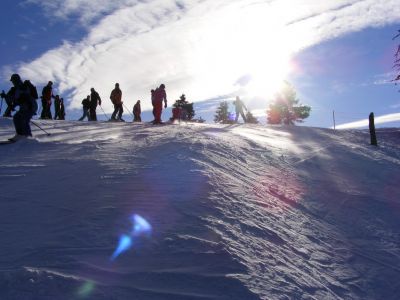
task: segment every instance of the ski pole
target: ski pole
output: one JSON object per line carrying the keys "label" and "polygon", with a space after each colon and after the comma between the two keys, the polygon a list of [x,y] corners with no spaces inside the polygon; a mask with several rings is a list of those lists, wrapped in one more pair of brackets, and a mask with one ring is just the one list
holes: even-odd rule
{"label": "ski pole", "polygon": [[125,105],[123,102],[123,106],[125,107],[132,117],[134,117],[134,116],[130,111]]}
{"label": "ski pole", "polygon": [[109,118],[104,111],[102,107],[103,106],[100,106],[101,110],[102,110],[104,115],[105,115],[107,121],[108,119],[109,121]]}
{"label": "ski pole", "polygon": [[36,123],[31,120],[30,122],[44,132],[49,136],[51,134],[45,130],[40,126]]}

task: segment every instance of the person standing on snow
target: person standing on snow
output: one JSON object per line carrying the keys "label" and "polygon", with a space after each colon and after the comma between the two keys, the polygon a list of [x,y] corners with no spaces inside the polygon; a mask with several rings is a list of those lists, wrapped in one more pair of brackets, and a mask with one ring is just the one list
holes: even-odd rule
{"label": "person standing on snow", "polygon": [[[114,106],[114,111],[111,117],[111,121],[118,121],[116,120],[124,121],[122,118],[123,111],[122,92],[120,88],[119,87],[119,83],[116,83],[115,86],[110,95],[110,98]],[[118,114],[118,119],[116,119],[116,115]]]}
{"label": "person standing on snow", "polygon": [[36,101],[31,94],[28,86],[24,85],[19,75],[17,74],[13,74],[10,80],[14,86],[11,89],[9,94],[12,95],[12,99],[13,107],[19,106],[19,110],[14,114],[13,118],[13,122],[15,127],[16,133],[14,137],[9,140],[16,141],[20,139],[25,138],[32,135],[30,125],[30,121],[34,113],[35,109],[37,109]]}
{"label": "person standing on snow", "polygon": [[137,100],[137,103],[134,105],[133,110],[134,119],[133,122],[141,122],[141,107],[140,100]]}
{"label": "person standing on snow", "polygon": [[100,105],[101,107],[101,99],[99,95],[95,90],[94,88],[91,88],[90,101],[90,106],[89,110],[90,114],[90,121],[97,121],[97,117],[96,112],[97,105]]}
{"label": "person standing on snow", "polygon": [[242,116],[244,122],[246,123],[246,119],[245,115],[243,111],[243,107],[247,112],[247,109],[243,102],[242,102],[238,96],[237,96],[235,101],[233,102],[235,106],[236,117],[235,120],[236,124],[238,122],[239,114]]}
{"label": "person standing on snow", "polygon": [[164,84],[162,84],[155,90],[154,95],[154,99],[153,103],[154,111],[154,119],[153,124],[160,124],[162,123],[161,118],[162,109],[163,107],[162,103],[164,100],[164,108],[168,107],[167,106],[167,97]]}
{"label": "person standing on snow", "polygon": [[87,117],[89,121],[90,119],[89,113],[90,105],[90,95],[89,95],[84,99],[82,100],[83,114],[79,121],[83,121],[84,118]]}
{"label": "person standing on snow", "polygon": [[50,99],[54,98],[54,97],[52,93],[52,85],[53,85],[52,81],[49,81],[47,85],[42,89],[42,97],[41,95],[42,103],[42,108],[41,119],[52,119],[51,110],[51,106],[52,100]]}
{"label": "person standing on snow", "polygon": [[57,95],[55,96],[54,105],[54,109],[55,111],[54,116],[54,120],[59,119],[60,119],[60,100],[61,102],[59,95]]}
{"label": "person standing on snow", "polygon": [[62,97],[60,100],[60,105],[59,120],[65,120],[65,111],[64,100]]}

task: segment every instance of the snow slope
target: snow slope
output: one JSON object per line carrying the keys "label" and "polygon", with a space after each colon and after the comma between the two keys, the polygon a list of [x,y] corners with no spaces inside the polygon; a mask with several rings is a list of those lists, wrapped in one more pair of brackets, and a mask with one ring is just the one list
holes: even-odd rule
{"label": "snow slope", "polygon": [[[400,129],[382,129],[378,131],[379,147],[370,146],[368,132],[359,130],[335,131],[320,128],[235,125],[185,124],[154,126],[147,124],[57,121],[41,121],[34,121],[52,134],[48,136],[33,126],[34,138],[9,145],[0,145],[0,181],[2,189],[0,205],[0,299],[359,299],[397,299],[400,292]],[[111,260],[120,236],[131,229],[131,214],[138,214],[146,219],[153,228],[152,235],[135,238],[132,248]],[[0,119],[0,140],[13,135],[12,120]]]}

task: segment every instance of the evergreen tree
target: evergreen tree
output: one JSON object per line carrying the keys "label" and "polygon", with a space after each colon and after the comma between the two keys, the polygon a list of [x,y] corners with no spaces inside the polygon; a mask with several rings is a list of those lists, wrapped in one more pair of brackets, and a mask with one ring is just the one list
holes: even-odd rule
{"label": "evergreen tree", "polygon": [[294,89],[290,84],[286,84],[282,92],[277,95],[275,100],[269,105],[267,112],[267,122],[270,124],[288,124],[292,125],[296,122],[301,122],[309,116],[311,111],[311,107],[309,106],[299,104],[299,101],[296,97],[296,93]]}
{"label": "evergreen tree", "polygon": [[[395,54],[394,68],[396,73],[395,77],[393,80],[397,85],[400,81],[400,43],[397,47],[397,50]],[[393,40],[399,37],[400,37],[400,30],[398,30],[398,34],[393,38]]]}
{"label": "evergreen tree", "polygon": [[228,103],[227,101],[222,101],[217,109],[216,114],[214,117],[214,122],[217,123],[221,123],[226,124],[231,123],[229,117],[231,113],[228,110]]}
{"label": "evergreen tree", "polygon": [[195,115],[195,112],[193,107],[193,103],[189,103],[186,99],[185,93],[180,96],[180,99],[176,100],[172,107],[176,107],[181,108],[186,112],[183,119],[186,120],[192,120]]}
{"label": "evergreen tree", "polygon": [[246,123],[254,124],[258,124],[259,122],[257,118],[255,117],[254,116],[250,111],[247,111],[246,116]]}

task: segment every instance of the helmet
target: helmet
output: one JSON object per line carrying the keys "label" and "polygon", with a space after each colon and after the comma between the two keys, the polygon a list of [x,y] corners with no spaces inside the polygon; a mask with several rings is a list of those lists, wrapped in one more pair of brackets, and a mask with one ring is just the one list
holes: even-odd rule
{"label": "helmet", "polygon": [[10,81],[15,81],[13,80],[21,81],[21,79],[19,75],[17,74],[12,74],[11,79],[10,77]]}
{"label": "helmet", "polygon": [[160,88],[164,88],[163,89],[166,87],[164,86],[166,85],[162,84],[161,83]]}

